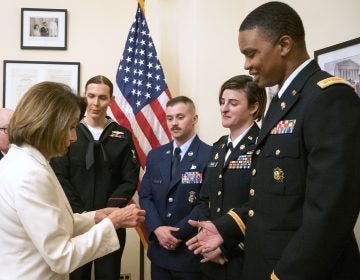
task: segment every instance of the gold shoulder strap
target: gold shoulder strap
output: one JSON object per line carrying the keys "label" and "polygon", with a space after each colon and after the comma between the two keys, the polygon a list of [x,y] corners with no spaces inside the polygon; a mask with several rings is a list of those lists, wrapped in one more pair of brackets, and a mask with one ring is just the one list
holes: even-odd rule
{"label": "gold shoulder strap", "polygon": [[321,88],[323,89],[328,87],[334,84],[345,84],[353,88],[355,87],[349,82],[339,77],[330,77],[325,79],[324,79],[318,82],[317,85]]}

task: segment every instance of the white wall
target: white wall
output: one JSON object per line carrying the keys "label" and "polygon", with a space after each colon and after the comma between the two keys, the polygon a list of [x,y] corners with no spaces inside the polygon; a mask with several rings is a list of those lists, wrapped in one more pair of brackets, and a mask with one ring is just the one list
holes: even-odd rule
{"label": "white wall", "polygon": [[[147,0],[146,13],[151,33],[171,91],[173,95],[186,95],[194,99],[197,106],[200,119],[198,129],[199,136],[209,143],[215,142],[224,131],[220,123],[217,100],[218,90],[222,82],[236,74],[245,73],[242,67],[244,60],[237,47],[237,32],[240,22],[249,11],[267,1],[253,0]],[[89,77],[98,74],[103,74],[114,80],[115,74],[130,26],[134,17],[137,0],[116,0],[58,1],[36,0],[28,1],[24,0],[12,1],[0,0],[2,14],[0,21],[3,30],[0,48],[0,60],[81,61],[81,89]],[[359,30],[360,22],[360,0],[314,0],[310,2],[301,0],[287,0],[299,13],[303,20],[305,26],[308,50],[312,57],[314,50],[355,38],[360,36]],[[64,51],[34,50],[20,50],[20,8],[63,8],[68,10],[68,49]],[[138,240],[134,231],[130,231],[123,263],[123,273],[132,272],[132,279],[139,279],[138,264]],[[2,68],[0,69],[0,85],[3,81]],[[360,240],[360,225],[355,229]],[[2,93],[0,100],[2,104]]]}

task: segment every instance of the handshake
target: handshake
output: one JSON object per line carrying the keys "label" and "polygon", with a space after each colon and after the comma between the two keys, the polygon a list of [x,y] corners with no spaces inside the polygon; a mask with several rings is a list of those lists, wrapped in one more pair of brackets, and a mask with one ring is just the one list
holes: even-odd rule
{"label": "handshake", "polygon": [[101,209],[96,211],[95,216],[95,223],[98,223],[105,218],[109,218],[114,225],[115,229],[136,227],[145,221],[145,216],[146,212],[135,204],[131,204],[123,208],[119,208],[111,207]]}

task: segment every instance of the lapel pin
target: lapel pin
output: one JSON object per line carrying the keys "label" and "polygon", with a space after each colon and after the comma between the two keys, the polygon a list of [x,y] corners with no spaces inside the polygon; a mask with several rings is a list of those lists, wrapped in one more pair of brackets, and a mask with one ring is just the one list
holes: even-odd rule
{"label": "lapel pin", "polygon": [[170,154],[170,150],[168,150],[167,149],[166,154]]}
{"label": "lapel pin", "polygon": [[282,110],[284,110],[286,107],[286,103],[285,102],[281,102],[281,104],[280,105]]}
{"label": "lapel pin", "polygon": [[252,136],[248,136],[249,141],[250,140],[253,140],[253,137]]}
{"label": "lapel pin", "polygon": [[297,94],[296,90],[293,90],[291,94],[294,96]]}
{"label": "lapel pin", "polygon": [[214,157],[215,161],[216,160],[219,158],[219,154],[217,152]]}
{"label": "lapel pin", "polygon": [[193,152],[191,151],[189,151],[188,154],[188,156],[193,156]]}
{"label": "lapel pin", "polygon": [[241,145],[240,147],[240,151],[241,150],[245,149],[245,145]]}

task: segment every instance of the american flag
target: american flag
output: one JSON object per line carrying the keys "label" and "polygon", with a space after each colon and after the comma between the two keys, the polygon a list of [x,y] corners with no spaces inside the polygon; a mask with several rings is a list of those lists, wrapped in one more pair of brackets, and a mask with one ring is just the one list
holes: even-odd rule
{"label": "american flag", "polygon": [[[137,9],[135,18],[129,32],[122,57],[120,61],[116,76],[116,82],[114,89],[115,102],[113,102],[110,109],[113,116],[119,123],[127,128],[132,132],[134,143],[138,153],[142,171],[141,174],[143,174],[146,162],[146,154],[153,148],[165,144],[171,140],[171,135],[167,127],[165,109],[167,101],[172,97],[166,84],[163,70],[157,57],[157,53],[143,12],[139,4]],[[138,232],[145,248],[146,246],[146,235],[142,228],[142,233]]]}

